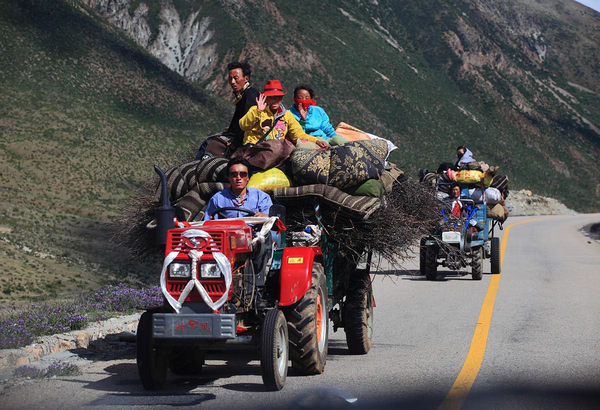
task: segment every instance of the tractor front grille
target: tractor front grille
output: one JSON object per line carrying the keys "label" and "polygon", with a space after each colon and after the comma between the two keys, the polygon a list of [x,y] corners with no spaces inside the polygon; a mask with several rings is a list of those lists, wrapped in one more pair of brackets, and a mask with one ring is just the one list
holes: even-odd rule
{"label": "tractor front grille", "polygon": [[[201,283],[212,300],[213,302],[219,299],[224,293],[226,289],[225,283],[223,279],[218,280],[202,280]],[[189,281],[168,281],[167,285],[169,293],[176,299],[178,299],[188,282]],[[201,297],[196,288],[194,288],[190,293],[187,300],[194,302],[202,301]]]}
{"label": "tractor front grille", "polygon": [[[167,254],[172,251],[176,251],[184,253],[188,253],[190,249],[185,246],[184,239],[185,239],[181,234],[181,232],[173,229],[170,233],[170,239],[167,250]],[[224,235],[223,232],[211,232],[211,237],[207,244],[202,248],[197,250],[204,252],[218,252],[223,250],[223,239]]]}

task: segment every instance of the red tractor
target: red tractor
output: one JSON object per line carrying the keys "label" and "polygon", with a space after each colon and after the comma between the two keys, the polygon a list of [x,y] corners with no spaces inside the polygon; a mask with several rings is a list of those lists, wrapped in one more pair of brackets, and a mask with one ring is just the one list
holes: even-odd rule
{"label": "red tractor", "polygon": [[[323,372],[326,360],[328,343],[328,320],[330,311],[335,328],[345,327],[349,349],[353,353],[366,353],[371,346],[373,302],[368,269],[356,270],[356,264],[341,263],[338,256],[327,258],[320,246],[302,246],[286,247],[286,234],[282,221],[285,208],[274,204],[270,217],[254,217],[250,210],[247,218],[213,220],[204,222],[182,223],[172,229],[175,211],[169,204],[164,173],[155,167],[161,177],[163,192],[163,204],[158,210],[158,238],[165,246],[165,257],[160,282],[165,299],[164,307],[142,313],[137,330],[137,367],[144,388],[151,390],[159,389],[164,385],[168,368],[175,374],[193,374],[201,371],[206,351],[226,349],[233,344],[250,344],[258,347],[264,384],[270,389],[279,390],[285,385],[289,361],[302,374],[318,374]],[[256,271],[253,256],[261,246],[267,257],[260,271]],[[324,261],[333,268],[328,276],[325,272]],[[334,266],[339,266],[341,274],[333,275]],[[341,309],[332,309],[337,303]]]}

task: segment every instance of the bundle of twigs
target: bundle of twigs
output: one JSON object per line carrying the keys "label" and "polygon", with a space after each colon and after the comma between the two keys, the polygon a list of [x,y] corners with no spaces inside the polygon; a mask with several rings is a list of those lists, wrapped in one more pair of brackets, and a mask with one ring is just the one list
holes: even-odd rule
{"label": "bundle of twigs", "polygon": [[405,179],[394,184],[392,190],[383,196],[381,206],[367,219],[363,219],[338,207],[330,206],[325,203],[320,203],[320,220],[314,212],[314,202],[306,201],[294,204],[287,204],[287,215],[286,224],[290,231],[302,230],[308,224],[318,224],[323,227],[330,240],[334,241],[349,254],[357,258],[365,251],[372,251],[393,262],[399,262],[411,254],[410,248],[423,236],[429,234],[440,221],[440,209],[442,205],[436,198],[433,192],[414,180]]}
{"label": "bundle of twigs", "polygon": [[156,229],[147,229],[147,225],[155,219],[155,212],[157,205],[154,198],[155,184],[149,184],[138,190],[128,203],[125,208],[123,213],[117,222],[118,227],[113,238],[115,242],[129,250],[133,257],[141,259],[161,253],[162,249],[155,244]]}

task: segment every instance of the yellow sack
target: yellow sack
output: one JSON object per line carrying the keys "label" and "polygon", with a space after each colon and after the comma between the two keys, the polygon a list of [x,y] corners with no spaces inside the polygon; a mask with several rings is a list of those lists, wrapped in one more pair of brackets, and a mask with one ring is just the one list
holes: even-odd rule
{"label": "yellow sack", "polygon": [[250,179],[247,186],[250,187],[255,188],[268,193],[279,187],[289,187],[291,186],[290,182],[288,178],[280,169],[276,168],[272,168],[266,171],[254,174]]}
{"label": "yellow sack", "polygon": [[493,175],[492,175],[488,172],[487,171],[484,175],[483,181],[484,185],[486,188],[490,187],[493,181]]}
{"label": "yellow sack", "polygon": [[484,176],[483,172],[476,170],[460,170],[455,173],[456,182],[468,184],[479,183]]}

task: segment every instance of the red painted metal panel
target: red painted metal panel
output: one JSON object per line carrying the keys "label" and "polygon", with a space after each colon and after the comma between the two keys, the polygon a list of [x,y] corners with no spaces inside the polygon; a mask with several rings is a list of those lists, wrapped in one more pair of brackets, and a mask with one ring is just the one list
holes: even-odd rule
{"label": "red painted metal panel", "polygon": [[280,275],[280,293],[279,306],[289,306],[301,299],[311,286],[313,261],[316,255],[322,255],[320,247],[294,247],[290,248],[285,248],[283,252]]}

